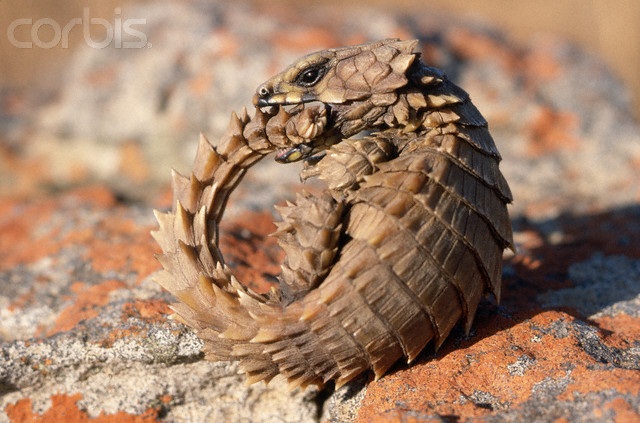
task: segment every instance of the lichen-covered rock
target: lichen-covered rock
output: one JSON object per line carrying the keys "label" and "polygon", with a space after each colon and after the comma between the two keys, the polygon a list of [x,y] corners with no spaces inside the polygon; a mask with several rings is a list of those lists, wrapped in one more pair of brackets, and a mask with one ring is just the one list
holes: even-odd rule
{"label": "lichen-covered rock", "polygon": [[[279,421],[314,421],[319,412],[315,398],[317,391],[291,393],[284,383],[246,388],[235,366],[229,363],[212,364],[202,361],[202,342],[183,326],[168,319],[170,298],[149,277],[159,267],[153,255],[155,248],[148,231],[154,226],[150,209],[119,205],[107,189],[96,187],[66,192],[61,196],[23,202],[9,198],[0,209],[0,230],[3,235],[0,245],[0,391],[0,421],[50,421],[73,414],[79,420],[101,416],[115,419],[140,418],[152,421],[162,417],[173,421],[268,421],[276,417]],[[271,229],[267,224],[256,237]],[[248,227],[243,233],[252,233]]]}
{"label": "lichen-covered rock", "polygon": [[[124,8],[128,15],[148,18],[151,48],[132,52],[124,58],[115,50],[78,51],[58,95],[39,100],[37,109],[18,108],[3,90],[0,155],[0,421],[106,418],[172,421],[215,419],[327,421],[480,419],[490,421],[574,420],[591,421],[632,421],[640,419],[638,358],[640,345],[636,267],[640,256],[640,174],[640,129],[631,116],[628,93],[596,58],[564,42],[533,40],[520,47],[486,27],[472,26],[429,10],[410,16],[402,10],[382,13],[371,5],[344,6],[339,15],[349,17],[349,26],[343,26],[335,8],[285,1],[286,8],[242,3],[209,6],[187,1],[175,5],[164,2]],[[465,88],[487,119],[503,157],[502,167],[514,194],[516,256],[508,259],[504,275],[506,285],[500,306],[483,303],[469,339],[459,331],[436,353],[426,352],[410,370],[399,366],[381,381],[358,380],[334,392],[290,394],[280,385],[245,387],[233,368],[203,362],[198,340],[184,327],[167,320],[170,297],[149,281],[158,266],[149,232],[155,225],[150,209],[169,205],[164,179],[170,166],[186,169],[195,152],[194,134],[202,130],[214,141],[233,110],[248,104],[255,85],[299,55],[320,48],[394,36],[421,39],[427,62],[446,70],[450,78]],[[262,237],[273,230],[270,205],[291,195],[299,171],[266,164],[248,175],[231,208],[221,242],[235,271],[263,288],[281,263],[273,242],[262,250]],[[103,182],[85,189],[70,189],[89,180]],[[19,120],[4,118],[20,112]]]}

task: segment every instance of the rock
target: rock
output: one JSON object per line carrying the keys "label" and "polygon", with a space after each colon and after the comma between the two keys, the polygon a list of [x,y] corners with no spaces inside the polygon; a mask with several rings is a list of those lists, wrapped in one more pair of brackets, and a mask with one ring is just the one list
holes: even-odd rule
{"label": "rock", "polygon": [[4,282],[0,287],[0,340],[0,421],[48,420],[71,415],[83,420],[100,416],[114,419],[139,417],[151,421],[161,417],[172,421],[315,421],[318,414],[317,390],[290,392],[284,381],[247,387],[235,364],[205,362],[200,351],[203,344],[190,330],[168,318],[171,299],[151,278],[159,266],[152,255],[156,249],[148,232],[155,225],[150,208],[119,205],[108,190],[98,187],[67,192],[57,197],[11,204],[2,208],[0,226],[4,239],[0,246],[0,279]]}
{"label": "rock", "polygon": [[640,293],[640,288],[637,283],[640,279],[640,260],[629,258],[625,256],[606,256],[598,252],[593,255],[590,259],[572,264],[568,270],[568,279],[575,283],[573,287],[540,293],[537,298],[543,307],[548,308],[563,306],[575,308],[581,315],[596,319],[605,316],[610,316],[614,317],[621,313],[636,318],[640,317],[640,296],[624,298],[626,294]]}
{"label": "rock", "polygon": [[[396,10],[383,13],[374,5],[345,5],[341,11],[318,4],[244,2],[223,5],[192,1],[164,2],[126,7],[127,16],[148,18],[143,28],[151,46],[143,49],[79,49],[57,95],[39,99],[37,94],[0,90],[0,290],[0,421],[108,419],[150,421],[439,421],[481,419],[487,421],[631,421],[640,419],[640,187],[640,129],[633,119],[628,93],[598,60],[564,41],[538,38],[518,46],[494,29],[428,11]],[[400,362],[390,374],[375,382],[369,373],[343,388],[289,392],[281,381],[246,387],[234,364],[204,362],[200,342],[189,329],[169,319],[172,298],[151,281],[159,266],[152,255],[159,251],[148,232],[156,226],[151,209],[171,207],[167,181],[170,167],[188,170],[201,130],[214,141],[226,124],[230,112],[248,104],[257,84],[301,54],[326,47],[394,36],[421,39],[424,57],[464,87],[488,120],[504,160],[501,165],[514,192],[513,216],[517,254],[506,259],[502,302],[484,301],[468,338],[460,328],[437,352],[430,346],[410,368]],[[267,234],[274,230],[272,205],[292,196],[298,185],[298,169],[266,162],[251,170],[235,194],[223,221],[222,250],[238,279],[264,292],[280,270],[281,254]]]}

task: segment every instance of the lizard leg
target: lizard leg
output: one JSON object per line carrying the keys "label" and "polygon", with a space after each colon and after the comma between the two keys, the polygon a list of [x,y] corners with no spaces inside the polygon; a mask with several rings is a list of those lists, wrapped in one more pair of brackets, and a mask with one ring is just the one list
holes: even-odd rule
{"label": "lizard leg", "polygon": [[301,173],[301,178],[305,180],[311,177],[317,177],[327,183],[334,196],[337,197],[357,189],[364,176],[374,173],[377,169],[377,164],[393,159],[397,156],[396,149],[392,141],[386,138],[381,133],[373,136],[352,140],[344,140],[328,149],[325,156],[315,165],[308,165]]}

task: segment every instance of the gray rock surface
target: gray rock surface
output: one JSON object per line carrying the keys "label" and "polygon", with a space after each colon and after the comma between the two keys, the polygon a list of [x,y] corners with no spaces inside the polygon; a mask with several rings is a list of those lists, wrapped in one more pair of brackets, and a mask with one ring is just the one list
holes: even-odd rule
{"label": "gray rock surface", "polygon": [[[518,46],[493,28],[428,11],[398,10],[387,12],[370,5],[347,4],[340,10],[316,3],[162,1],[126,7],[126,15],[147,18],[144,30],[150,45],[143,49],[78,49],[56,96],[36,101],[26,116],[0,120],[0,141],[11,154],[0,156],[0,187],[10,194],[0,204],[0,422],[68,416],[175,421],[330,422],[366,421],[369,416],[385,419],[483,419],[487,421],[593,421],[639,417],[640,303],[640,185],[640,128],[633,119],[628,92],[597,59],[563,41],[537,38]],[[213,140],[222,133],[231,111],[248,106],[256,85],[300,55],[326,47],[395,36],[420,38],[425,59],[463,86],[486,117],[504,159],[501,166],[514,192],[513,216],[518,254],[507,259],[502,305],[483,304],[469,339],[460,332],[438,352],[429,351],[412,367],[401,366],[377,383],[368,375],[334,392],[332,388],[290,392],[282,381],[246,387],[234,364],[204,362],[200,342],[189,329],[168,318],[171,298],[150,279],[159,267],[152,254],[158,250],[147,233],[156,226],[150,209],[170,207],[167,190],[170,167],[188,171],[200,131]],[[227,256],[239,272],[245,260],[275,260],[259,247],[244,245],[271,231],[256,216],[270,222],[271,207],[299,189],[297,170],[267,161],[254,168],[238,189],[224,221],[232,228]]]}

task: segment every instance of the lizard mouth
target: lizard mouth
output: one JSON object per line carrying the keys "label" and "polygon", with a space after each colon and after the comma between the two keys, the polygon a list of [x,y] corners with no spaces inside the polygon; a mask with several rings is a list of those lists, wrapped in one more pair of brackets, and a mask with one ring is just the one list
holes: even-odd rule
{"label": "lizard mouth", "polygon": [[274,141],[280,148],[276,150],[275,161],[282,163],[290,163],[302,160],[316,161],[324,156],[324,150],[336,142],[334,132],[331,128],[332,116],[332,108],[327,104],[316,101],[303,101],[295,103],[286,103],[270,104],[265,107],[280,107],[282,111],[289,115],[285,131],[286,135]]}
{"label": "lizard mouth", "polygon": [[306,159],[312,156],[314,148],[307,144],[299,144],[291,148],[285,148],[277,150],[276,153],[275,160],[280,163],[289,163],[297,161]]}
{"label": "lizard mouth", "polygon": [[277,93],[269,92],[269,90],[262,90],[254,94],[252,101],[255,106],[260,108],[272,106],[280,106],[297,105],[317,101],[314,95],[308,93],[292,96],[285,93]]}

